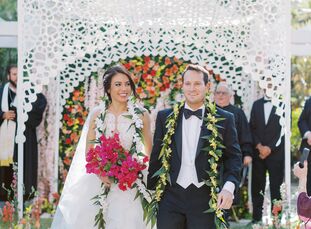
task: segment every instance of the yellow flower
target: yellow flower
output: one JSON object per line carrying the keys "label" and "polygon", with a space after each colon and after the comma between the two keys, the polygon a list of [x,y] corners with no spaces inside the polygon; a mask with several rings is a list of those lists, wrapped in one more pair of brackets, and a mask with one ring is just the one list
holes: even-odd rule
{"label": "yellow flower", "polygon": [[216,173],[217,171],[217,165],[218,164],[214,163],[212,164],[211,165],[211,169],[214,170],[212,171]]}
{"label": "yellow flower", "polygon": [[215,150],[217,147],[217,145],[214,139],[213,138],[210,142],[210,146]]}
{"label": "yellow flower", "polygon": [[163,167],[166,169],[164,170],[169,170],[169,164],[167,160],[164,160],[163,163]]}
{"label": "yellow flower", "polygon": [[210,122],[207,126],[207,129],[212,130],[213,130],[214,127],[213,126]]}
{"label": "yellow flower", "polygon": [[216,120],[215,116],[212,116],[209,112],[209,118],[208,116],[209,122],[210,122],[214,124],[217,122],[217,118]]}
{"label": "yellow flower", "polygon": [[162,184],[166,185],[167,184],[166,173],[162,173],[160,176],[160,177]]}
{"label": "yellow flower", "polygon": [[161,199],[162,193],[164,191],[160,190],[157,192],[156,193],[155,198],[158,203]]}
{"label": "yellow flower", "polygon": [[214,160],[218,161],[219,158],[214,151],[210,150],[209,152],[209,156],[210,155],[214,158],[216,159]]}
{"label": "yellow flower", "polygon": [[211,182],[214,187],[218,185],[217,184],[215,177],[210,177],[211,181]]}
{"label": "yellow flower", "polygon": [[216,215],[219,219],[223,221],[223,217],[222,219],[223,215],[223,212],[219,209],[217,210],[216,211]]}

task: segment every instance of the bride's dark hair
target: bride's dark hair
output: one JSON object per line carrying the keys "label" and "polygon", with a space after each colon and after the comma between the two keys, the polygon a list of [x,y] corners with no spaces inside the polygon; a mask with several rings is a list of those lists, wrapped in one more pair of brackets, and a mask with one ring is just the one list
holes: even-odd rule
{"label": "bride's dark hair", "polygon": [[129,80],[133,96],[137,98],[138,96],[136,92],[136,89],[135,84],[133,80],[129,71],[124,67],[120,65],[117,65],[107,69],[103,76],[103,84],[105,93],[107,94],[110,101],[111,101],[111,97],[108,91],[111,87],[111,82],[113,77],[117,74],[123,74],[127,76]]}

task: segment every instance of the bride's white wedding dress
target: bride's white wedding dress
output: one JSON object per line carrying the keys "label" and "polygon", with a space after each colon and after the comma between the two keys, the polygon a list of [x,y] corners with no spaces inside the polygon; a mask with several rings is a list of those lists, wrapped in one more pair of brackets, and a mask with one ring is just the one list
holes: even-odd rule
{"label": "bride's white wedding dress", "polygon": [[[83,229],[94,228],[94,220],[98,210],[98,206],[93,205],[92,198],[102,192],[100,187],[101,183],[100,179],[94,174],[87,174],[85,167],[86,163],[85,156],[85,150],[86,138],[89,122],[89,117],[84,127],[82,133],[78,146],[67,177],[59,204],[54,217],[52,225],[52,229]],[[116,184],[113,184],[107,198],[107,210],[104,217],[106,224],[105,229],[143,229],[148,228],[143,220],[143,211],[139,197],[135,199],[136,193],[136,189],[124,191],[120,190]],[[129,113],[124,113],[117,117],[107,111],[104,123],[104,127],[107,136],[112,136],[116,130],[119,134],[121,144],[125,149],[129,150],[132,144],[133,135],[135,132],[131,119],[123,117]],[[101,108],[96,108],[93,113],[97,111]]]}

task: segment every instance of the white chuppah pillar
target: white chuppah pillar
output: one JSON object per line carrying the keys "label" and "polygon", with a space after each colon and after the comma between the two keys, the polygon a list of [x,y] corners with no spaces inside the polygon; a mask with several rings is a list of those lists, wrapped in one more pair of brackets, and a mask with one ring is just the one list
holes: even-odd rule
{"label": "white chuppah pillar", "polygon": [[[17,136],[22,136],[19,140],[17,137],[18,149],[18,173],[17,180],[18,208],[18,215],[20,220],[23,216],[23,183],[24,158],[23,151],[24,137],[23,135],[24,129],[23,130],[24,125],[20,125],[23,121],[23,106],[25,95],[23,88],[23,82],[24,78],[23,75],[24,55],[23,50],[24,52],[23,44],[24,44],[22,40],[24,36],[23,35],[23,24],[24,20],[18,20],[18,71],[17,94]],[[18,0],[17,10],[18,14],[18,19],[24,19],[24,0]]]}
{"label": "white chuppah pillar", "polygon": [[286,9],[288,9],[286,12],[286,20],[287,28],[286,35],[287,33],[286,40],[286,47],[285,52],[286,62],[285,62],[287,66],[285,74],[285,89],[284,93],[285,109],[285,177],[286,191],[287,203],[290,211],[291,207],[291,149],[290,145],[291,129],[291,68],[290,70],[291,62],[291,53],[290,49],[291,39],[290,34],[291,36],[291,22],[290,1],[286,1]]}

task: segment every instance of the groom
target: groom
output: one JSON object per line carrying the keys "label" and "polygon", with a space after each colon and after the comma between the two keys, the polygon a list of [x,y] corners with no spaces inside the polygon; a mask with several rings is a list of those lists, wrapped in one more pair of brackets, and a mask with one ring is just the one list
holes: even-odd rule
{"label": "groom", "polygon": [[[204,99],[209,89],[208,82],[208,73],[203,67],[196,65],[189,65],[183,74],[183,90],[185,97],[185,105],[181,107],[177,120],[176,127],[172,136],[170,147],[172,151],[170,161],[170,170],[169,174],[170,180],[164,191],[162,198],[159,203],[159,209],[157,217],[157,229],[190,229],[195,228],[197,229],[206,228],[210,229],[217,228],[214,221],[215,213],[203,213],[209,209],[210,192],[210,188],[203,182],[209,178],[207,171],[210,171],[209,162],[210,156],[205,152],[201,150],[208,145],[208,141],[201,138],[210,134],[205,122],[204,118],[207,114],[207,109],[204,105]],[[219,160],[218,168],[221,188],[217,198],[217,208],[224,209],[228,209],[231,207],[235,191],[238,187],[240,170],[242,165],[240,148],[237,139],[237,133],[235,128],[233,115],[227,112],[217,108],[217,114],[225,120],[217,122],[220,127],[218,131],[222,137],[224,146],[223,155]],[[173,112],[172,108],[158,112],[154,137],[154,144],[151,155],[149,167],[148,184],[148,189],[155,189],[159,177],[155,174],[162,166],[161,160],[159,160],[159,155],[162,148],[163,139],[167,131],[166,121],[168,117]]]}

